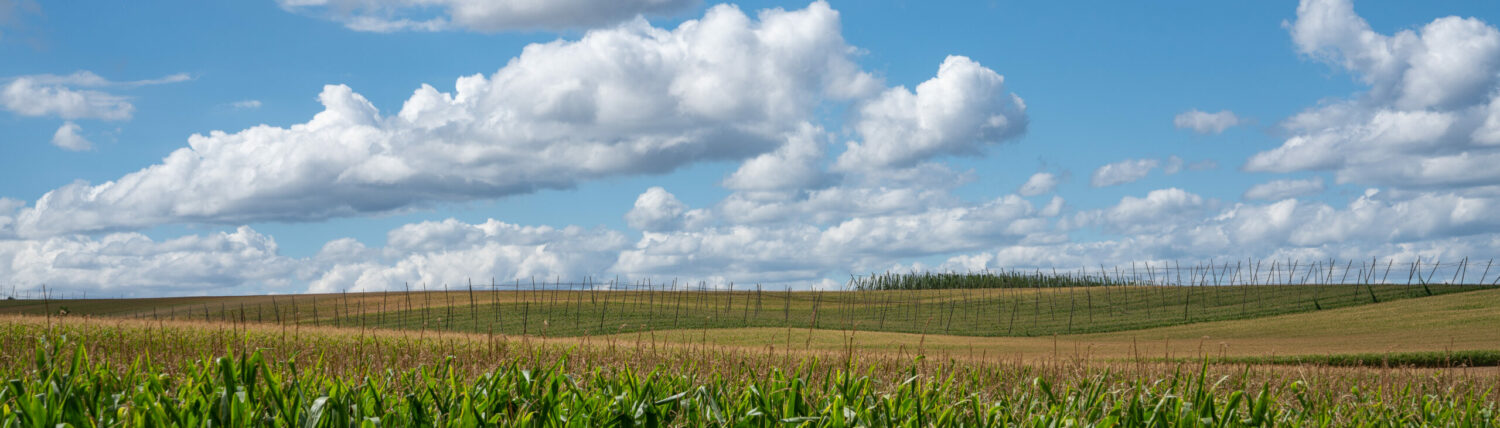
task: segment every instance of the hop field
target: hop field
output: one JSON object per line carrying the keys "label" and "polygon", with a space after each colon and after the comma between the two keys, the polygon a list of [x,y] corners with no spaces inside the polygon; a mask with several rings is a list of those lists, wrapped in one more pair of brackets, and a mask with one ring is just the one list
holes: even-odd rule
{"label": "hop field", "polygon": [[406,290],[402,291],[278,296],[246,296],[139,299],[0,300],[0,314],[63,314],[99,317],[453,331],[558,337],[689,329],[800,328],[993,337],[1027,337],[1124,331],[1216,321],[1254,319],[1285,314],[1305,313],[1496,288],[1481,284],[1302,284],[1197,286],[1191,285],[1100,285],[930,289],[854,289],[843,291],[774,291],[755,288],[714,290],[676,285],[560,284],[475,285],[441,291]]}

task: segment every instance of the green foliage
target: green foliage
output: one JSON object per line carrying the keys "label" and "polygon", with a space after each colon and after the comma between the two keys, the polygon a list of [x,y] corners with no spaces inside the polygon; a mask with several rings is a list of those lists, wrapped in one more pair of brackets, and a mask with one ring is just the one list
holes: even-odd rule
{"label": "green foliage", "polygon": [[1312,392],[1303,381],[1257,385],[1211,378],[1205,364],[1199,372],[1163,380],[1122,378],[1109,372],[1075,379],[1032,378],[1026,385],[996,394],[983,387],[991,373],[975,370],[919,374],[920,359],[895,382],[883,382],[873,370],[836,369],[816,382],[814,364],[789,371],[772,369],[757,377],[701,377],[663,365],[645,373],[594,368],[582,373],[571,372],[563,361],[526,366],[511,361],[476,376],[461,376],[451,357],[433,366],[352,376],[330,376],[317,368],[300,370],[295,360],[269,362],[260,351],[193,360],[171,376],[160,366],[140,359],[121,370],[92,362],[82,346],[43,341],[35,347],[34,368],[4,367],[12,378],[0,392],[0,426],[48,427],[55,426],[287,426],[310,427],[436,426],[453,427],[496,426],[797,426],[820,427],[889,426],[1093,426],[1229,427],[1286,425],[1439,426],[1496,426],[1500,419],[1489,393],[1439,394],[1411,388],[1377,391],[1347,390],[1354,402],[1330,398],[1346,395]]}

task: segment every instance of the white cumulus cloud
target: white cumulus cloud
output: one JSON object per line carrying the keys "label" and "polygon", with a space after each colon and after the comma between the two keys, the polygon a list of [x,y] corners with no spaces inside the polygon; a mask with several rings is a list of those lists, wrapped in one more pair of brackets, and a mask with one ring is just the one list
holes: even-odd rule
{"label": "white cumulus cloud", "polygon": [[837,159],[836,168],[847,172],[894,167],[909,167],[921,161],[940,155],[979,155],[982,147],[1014,138],[1022,134],[1026,128],[1025,104],[1019,96],[1005,93],[1003,76],[966,57],[950,55],[941,65],[936,76],[918,85],[915,92],[903,87],[892,88],[858,108],[855,128],[864,141],[848,143],[846,151]]}
{"label": "white cumulus cloud", "polygon": [[770,152],[809,133],[804,122],[823,101],[851,100],[874,92],[880,83],[852,62],[855,50],[843,42],[837,13],[823,3],[814,3],[804,10],[765,10],[754,20],[733,6],[714,6],[702,19],[685,22],[674,30],[657,29],[642,21],[586,34],[581,40],[532,45],[493,75],[460,77],[450,93],[423,84],[394,115],[385,115],[350,87],[329,84],[319,96],[324,109],[307,122],[286,127],[259,126],[232,133],[218,131],[190,137],[188,147],[173,152],[160,163],[102,184],[75,183],[49,192],[17,220],[17,232],[26,236],[144,227],[174,222],[240,223],[258,221],[302,221],[393,210],[445,201],[479,199],[572,186],[581,181],[611,176],[665,172],[704,160],[740,159]]}
{"label": "white cumulus cloud", "polygon": [[1175,116],[1174,125],[1179,129],[1188,129],[1200,134],[1219,134],[1231,127],[1242,124],[1244,120],[1229,110],[1224,110],[1214,113],[1203,112],[1197,109],[1191,109]]}
{"label": "white cumulus cloud", "polygon": [[677,230],[687,227],[696,227],[706,220],[707,213],[701,210],[691,210],[674,195],[661,187],[653,187],[638,196],[632,209],[628,211],[625,217],[629,226],[636,229],[649,232],[661,232]]}
{"label": "white cumulus cloud", "polygon": [[85,151],[92,149],[92,143],[80,134],[82,128],[71,121],[67,121],[55,132],[51,140],[52,144],[60,148],[71,151]]}
{"label": "white cumulus cloud", "polygon": [[795,132],[788,134],[786,142],[775,151],[757,156],[744,162],[737,170],[724,180],[723,185],[731,189],[745,191],[788,191],[815,188],[832,181],[832,177],[823,170],[821,162],[825,159],[825,133],[821,128],[804,122]]}
{"label": "white cumulus cloud", "polygon": [[1055,174],[1047,172],[1040,172],[1032,175],[1018,190],[1017,193],[1023,196],[1034,196],[1049,193],[1055,190],[1056,186],[1059,184],[1060,178]]}
{"label": "white cumulus cloud", "polygon": [[1160,161],[1153,159],[1129,159],[1104,165],[1096,169],[1091,175],[1090,184],[1094,187],[1105,187],[1129,183],[1145,178],[1152,170],[1160,166]]}
{"label": "white cumulus cloud", "polygon": [[1296,20],[1289,25],[1298,52],[1350,72],[1369,88],[1346,99],[1322,103],[1285,120],[1283,126],[1292,134],[1280,147],[1258,153],[1245,162],[1245,170],[1279,172],[1319,170],[1333,171],[1337,182],[1369,184],[1397,188],[1453,189],[1500,184],[1500,150],[1500,60],[1500,31],[1477,18],[1443,17],[1416,28],[1387,35],[1373,31],[1348,0],[1304,0],[1298,7]]}
{"label": "white cumulus cloud", "polygon": [[646,233],[634,248],[622,252],[613,270],[629,276],[721,277],[774,283],[806,283],[828,277],[845,278],[851,273],[861,274],[884,269],[912,257],[973,250],[1017,243],[1055,242],[1065,238],[1056,233],[1043,211],[1057,208],[1038,208],[1019,196],[1007,195],[982,203],[920,209],[908,213],[868,214],[847,217],[824,225],[794,220],[753,225],[728,223],[716,226],[659,233]]}
{"label": "white cumulus cloud", "polygon": [[137,233],[117,233],[98,237],[64,236],[35,240],[0,240],[0,277],[21,289],[37,290],[44,284],[51,290],[74,291],[127,296],[175,294],[197,295],[251,293],[285,289],[296,266],[295,261],[278,255],[275,240],[248,227],[241,227],[234,231],[190,236],[158,241]]}
{"label": "white cumulus cloud", "polygon": [[1315,177],[1308,179],[1282,179],[1254,185],[1243,194],[1243,198],[1253,200],[1278,200],[1308,196],[1319,194],[1324,191],[1324,180],[1320,177]]}
{"label": "white cumulus cloud", "polygon": [[50,83],[45,79],[26,76],[16,78],[6,85],[0,95],[0,103],[5,109],[22,116],[53,116],[68,119],[87,119],[120,120],[130,119],[134,111],[134,106],[123,97],[95,90],[74,89],[59,83]]}
{"label": "white cumulus cloud", "polygon": [[618,254],[630,244],[620,232],[604,229],[589,229],[573,226],[562,228],[514,225],[491,219],[483,223],[473,224],[447,219],[405,225],[390,231],[385,249],[370,249],[353,240],[330,241],[312,261],[318,268],[307,289],[311,292],[394,290],[423,283],[434,290],[444,285],[465,286],[467,280],[487,284],[492,279],[498,282],[562,279],[577,282],[588,276],[606,273]]}
{"label": "white cumulus cloud", "polygon": [[1372,189],[1343,206],[1289,199],[1265,203],[1242,203],[1225,206],[1181,189],[1158,189],[1143,197],[1125,196],[1119,203],[1108,208],[1077,213],[1064,227],[1071,229],[1097,226],[1111,236],[1095,241],[1022,242],[981,252],[953,255],[942,268],[1051,266],[1067,268],[1128,265],[1138,262],[1194,261],[1235,259],[1368,260],[1372,257],[1408,263],[1420,255],[1426,260],[1455,258],[1500,252],[1500,243],[1492,232],[1500,221],[1485,213],[1500,204],[1500,199],[1447,193],[1423,192],[1398,197]]}
{"label": "white cumulus cloud", "polygon": [[1108,209],[1092,213],[1080,213],[1081,216],[1100,215],[1100,222],[1109,230],[1128,233],[1143,233],[1155,230],[1170,229],[1181,223],[1198,220],[1205,214],[1204,210],[1210,207],[1210,202],[1198,195],[1176,188],[1152,190],[1143,198],[1125,195],[1118,204]]}
{"label": "white cumulus cloud", "polygon": [[51,116],[71,120],[79,119],[128,120],[133,115],[135,107],[126,97],[94,89],[79,89],[108,87],[125,88],[175,83],[191,80],[192,76],[185,73],[178,73],[159,78],[133,81],[112,81],[87,70],[64,75],[44,74],[20,76],[11,79],[0,92],[0,107],[22,116],[41,117]]}
{"label": "white cumulus cloud", "polygon": [[230,103],[230,106],[236,109],[248,110],[257,109],[262,106],[262,102],[258,100],[251,99],[247,100],[243,100]]}
{"label": "white cumulus cloud", "polygon": [[700,0],[277,0],[287,10],[317,14],[341,23],[351,30],[378,32],[407,31],[438,31],[456,29],[489,32],[544,29],[549,30],[598,27],[625,21],[640,15],[668,15],[683,11],[697,4]]}

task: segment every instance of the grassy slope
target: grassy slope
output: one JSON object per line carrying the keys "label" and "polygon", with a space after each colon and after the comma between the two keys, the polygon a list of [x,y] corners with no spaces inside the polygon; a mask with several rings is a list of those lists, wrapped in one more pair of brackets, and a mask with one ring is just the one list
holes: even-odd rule
{"label": "grassy slope", "polygon": [[[985,357],[1003,356],[1042,357],[1078,355],[1105,358],[1129,358],[1137,355],[1147,358],[1180,357],[1199,355],[1254,356],[1407,352],[1461,350],[1495,350],[1500,344],[1500,290],[1487,290],[1305,313],[1281,315],[1255,319],[1220,321],[1128,331],[1035,338],[983,338],[942,335],[921,335],[880,332],[766,328],[656,332],[655,337],[660,341],[725,344],[752,347],[835,349],[851,346],[866,352],[915,352],[919,347],[927,354]],[[634,333],[621,336],[634,340]]]}
{"label": "grassy slope", "polygon": [[1426,296],[1429,289],[1437,295],[1479,289],[1475,286],[1321,285],[1315,286],[1119,287],[848,292],[704,292],[474,291],[282,296],[208,297],[149,299],[0,302],[0,314],[36,314],[65,307],[74,315],[113,317],[281,322],[315,325],[359,326],[561,336],[593,335],[650,330],[763,327],[784,330],[790,328],[841,329],[939,335],[1049,337],[1054,334],[1100,333],[1307,312]]}

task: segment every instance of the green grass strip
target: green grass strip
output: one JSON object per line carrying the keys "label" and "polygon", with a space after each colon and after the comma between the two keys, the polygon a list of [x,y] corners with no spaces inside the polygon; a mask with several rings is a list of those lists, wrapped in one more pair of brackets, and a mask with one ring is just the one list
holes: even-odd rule
{"label": "green grass strip", "polygon": [[[1469,350],[1467,351],[1444,351],[1310,355],[1258,356],[1234,357],[1213,357],[1209,359],[1210,363],[1219,364],[1281,365],[1312,365],[1342,367],[1404,367],[1427,368],[1483,367],[1500,366],[1500,350]],[[1188,363],[1202,361],[1197,358],[1156,359],[1156,361]]]}

